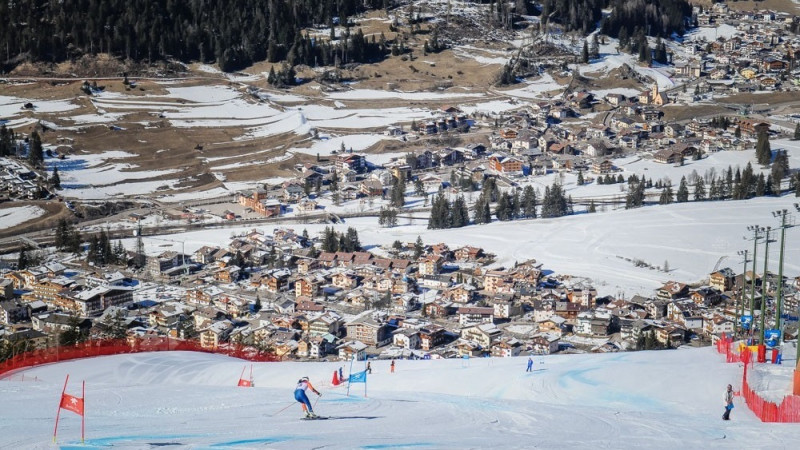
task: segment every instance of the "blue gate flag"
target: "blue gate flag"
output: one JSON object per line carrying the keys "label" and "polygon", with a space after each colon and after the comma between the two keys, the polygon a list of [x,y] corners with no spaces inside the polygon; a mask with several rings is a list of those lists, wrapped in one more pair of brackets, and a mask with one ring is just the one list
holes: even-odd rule
{"label": "blue gate flag", "polygon": [[350,375],[349,376],[349,383],[366,383],[367,374],[366,370]]}

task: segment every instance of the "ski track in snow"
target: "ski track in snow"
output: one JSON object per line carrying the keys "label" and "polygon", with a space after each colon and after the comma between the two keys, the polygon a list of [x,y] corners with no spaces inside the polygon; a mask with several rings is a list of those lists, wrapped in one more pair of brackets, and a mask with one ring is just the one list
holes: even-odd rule
{"label": "ski track in snow", "polygon": [[[344,387],[330,387],[330,372],[349,364],[341,362],[299,363],[253,363],[255,389],[236,388],[236,380],[248,362],[218,355],[184,352],[147,353],[76,360],[24,370],[26,380],[38,377],[38,382],[22,382],[20,376],[0,380],[0,392],[5,406],[0,413],[0,448],[50,448],[55,405],[66,374],[71,374],[67,392],[75,394],[81,379],[87,382],[87,443],[79,444],[80,422],[76,415],[63,411],[59,433],[60,449],[151,448],[367,448],[670,448],[787,448],[800,437],[800,426],[761,423],[737,397],[732,423],[721,423],[722,389],[730,381],[737,386],[741,368],[727,363],[710,348],[671,351],[534,357],[534,372],[525,373],[527,357],[420,361],[398,360],[396,374],[388,374],[388,361],[374,360],[365,398],[362,384],[353,384],[349,398]],[[331,420],[304,421],[290,394],[298,377],[308,375],[323,394],[316,403],[315,412]],[[362,370],[357,362],[352,371]]]}

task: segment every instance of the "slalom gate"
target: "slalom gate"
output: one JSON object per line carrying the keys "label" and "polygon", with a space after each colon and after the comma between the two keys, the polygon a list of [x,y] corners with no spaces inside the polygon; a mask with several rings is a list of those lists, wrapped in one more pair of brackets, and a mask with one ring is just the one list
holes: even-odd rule
{"label": "slalom gate", "polygon": [[196,341],[188,341],[164,337],[140,338],[97,340],[90,340],[71,346],[61,346],[38,349],[18,354],[0,363],[0,378],[4,378],[9,374],[19,369],[63,361],[101,356],[148,352],[173,351],[188,351],[219,354],[255,362],[266,362],[279,361],[278,357],[273,353],[242,345],[226,345],[213,348],[205,348]]}
{"label": "slalom gate", "polygon": [[[716,343],[718,353],[725,355],[727,363],[743,363],[742,385],[741,394],[750,410],[763,422],[800,423],[800,395],[786,395],[779,404],[765,399],[750,387],[748,376],[748,365],[751,370],[757,361],[759,350],[757,346],[748,346],[741,342],[734,341],[724,334]],[[762,348],[762,357],[764,351]]]}

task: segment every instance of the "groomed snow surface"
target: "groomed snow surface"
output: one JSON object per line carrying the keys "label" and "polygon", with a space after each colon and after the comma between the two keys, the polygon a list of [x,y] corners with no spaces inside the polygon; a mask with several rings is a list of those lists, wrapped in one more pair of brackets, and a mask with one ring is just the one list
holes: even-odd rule
{"label": "groomed snow surface", "polygon": [[[389,361],[372,361],[373,373],[368,379],[368,398],[363,398],[363,385],[354,385],[349,398],[342,387],[330,388],[331,373],[343,363],[254,363],[255,389],[235,387],[242,369],[251,363],[223,356],[186,352],[145,353],[79,360],[25,370],[25,382],[19,373],[0,382],[0,448],[52,448],[53,423],[65,375],[70,374],[68,393],[80,395],[80,381],[86,379],[86,445],[80,446],[80,417],[64,410],[59,431],[59,448],[286,448],[579,448],[583,449],[606,448],[792,448],[800,437],[800,425],[763,424],[737,399],[730,423],[721,421],[725,385],[741,386],[741,366],[727,363],[712,348],[669,351],[536,357],[533,372],[525,373],[526,358],[494,358],[463,360],[397,361],[397,373],[389,374]],[[307,375],[323,394],[314,410],[332,420],[303,422],[300,406],[293,403],[293,387],[299,377]]]}

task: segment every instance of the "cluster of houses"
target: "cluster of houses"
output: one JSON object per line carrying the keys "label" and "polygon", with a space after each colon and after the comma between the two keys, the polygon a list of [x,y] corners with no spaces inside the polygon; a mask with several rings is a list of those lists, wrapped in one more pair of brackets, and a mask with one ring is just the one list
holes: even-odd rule
{"label": "cluster of houses", "polygon": [[20,162],[10,158],[0,157],[0,201],[15,199],[38,199],[40,194],[40,189],[37,183],[38,175]]}
{"label": "cluster of houses", "polygon": [[[480,248],[468,246],[452,249],[446,244],[397,243],[378,252],[319,252],[320,239],[290,229],[276,228],[271,235],[255,230],[232,239],[226,247],[203,247],[186,256],[172,251],[148,258],[145,270],[135,273],[57,261],[22,270],[6,270],[0,281],[0,338],[37,346],[54,345],[60,333],[77,327],[94,338],[113,336],[167,336],[198,341],[209,350],[234,343],[271,349],[283,359],[362,358],[371,355],[418,357],[515,356],[522,354],[547,354],[562,351],[616,351],[635,348],[647,334],[662,345],[679,346],[696,337],[732,332],[743,278],[728,268],[712,273],[706,286],[691,289],[679,282],[668,282],[649,297],[617,298],[599,296],[595,289],[566,277],[544,276],[541,265],[532,259],[507,268],[489,268],[494,257]],[[800,279],[783,281],[787,308],[797,308]],[[766,280],[769,293],[775,290],[777,281],[773,275]]]}
{"label": "cluster of houses", "polygon": [[[675,63],[676,75],[691,78],[704,78],[707,86],[717,92],[750,92],[754,90],[777,90],[791,80],[795,85],[800,79],[795,62],[800,55],[800,38],[787,29],[797,18],[789,14],[764,10],[760,11],[737,11],[731,9],[724,3],[715,3],[702,12],[697,7],[694,12],[700,27],[716,27],[724,24],[736,28],[734,36],[721,36],[707,42],[687,41],[681,44],[687,58]],[[789,80],[782,79],[782,74],[789,74]]]}

